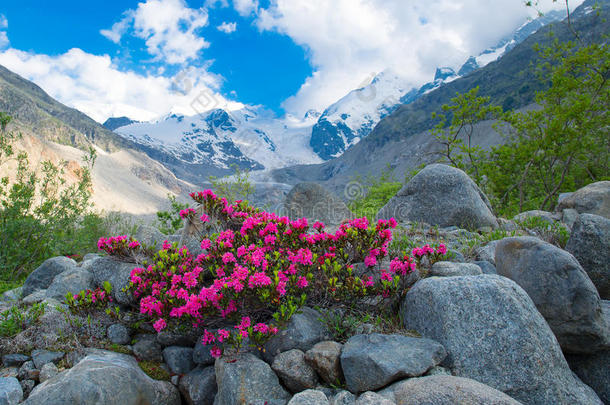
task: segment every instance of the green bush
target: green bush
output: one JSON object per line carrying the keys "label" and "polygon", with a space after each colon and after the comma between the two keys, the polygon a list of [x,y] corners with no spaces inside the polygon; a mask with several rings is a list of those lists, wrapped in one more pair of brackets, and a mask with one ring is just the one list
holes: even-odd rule
{"label": "green bush", "polygon": [[378,178],[370,176],[366,179],[356,178],[349,184],[356,184],[365,191],[357,195],[348,205],[351,211],[358,217],[367,217],[371,222],[375,218],[379,210],[401,189],[403,184],[395,179],[390,169],[385,169]]}

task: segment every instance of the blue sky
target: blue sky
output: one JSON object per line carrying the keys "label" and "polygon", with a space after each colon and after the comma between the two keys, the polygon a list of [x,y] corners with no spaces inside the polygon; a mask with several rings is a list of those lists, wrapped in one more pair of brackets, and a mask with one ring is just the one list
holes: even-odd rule
{"label": "blue sky", "polygon": [[[38,84],[52,96],[102,122],[110,116],[126,115],[139,120],[148,120],[170,112],[193,114],[193,101],[205,100],[205,108],[239,109],[246,105],[264,107],[279,116],[289,114],[300,118],[309,108],[321,111],[378,73],[390,69],[415,87],[431,80],[437,66],[459,67],[470,55],[478,54],[536,14],[519,0],[220,0],[61,1],[3,1],[0,7],[0,64]],[[540,0],[541,11],[564,7],[563,2]],[[573,9],[583,0],[574,0],[570,2]]]}

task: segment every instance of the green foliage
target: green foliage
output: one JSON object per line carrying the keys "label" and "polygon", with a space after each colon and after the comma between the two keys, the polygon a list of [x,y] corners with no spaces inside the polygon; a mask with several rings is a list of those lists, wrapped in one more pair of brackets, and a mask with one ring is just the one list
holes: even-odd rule
{"label": "green foliage", "polygon": [[358,329],[362,324],[370,322],[372,318],[370,314],[365,314],[355,315],[351,313],[345,313],[345,311],[331,310],[321,311],[322,315],[320,321],[324,323],[331,335],[332,340],[343,343],[347,341],[349,338],[357,333]]}
{"label": "green foliage", "polygon": [[518,222],[521,228],[535,232],[540,238],[563,249],[566,245],[570,236],[570,233],[567,227],[563,224],[559,222],[550,222],[544,218],[532,216],[526,218],[522,221]]}
{"label": "green foliage", "polygon": [[6,130],[11,118],[7,115],[0,112],[0,167],[10,162],[16,166],[16,172],[13,177],[5,176],[0,179],[0,278],[7,280],[17,280],[21,278],[44,260],[51,256],[80,254],[94,249],[97,236],[104,232],[101,219],[90,212],[92,187],[90,170],[95,160],[95,151],[92,147],[84,160],[85,166],[73,171],[78,180],[73,184],[68,184],[66,177],[67,162],[61,162],[56,165],[49,161],[43,161],[37,169],[31,168],[27,154],[23,152],[15,153],[14,142],[22,136]]}
{"label": "green foliage", "polygon": [[36,303],[27,309],[23,309],[17,306],[13,306],[0,314],[0,337],[11,337],[16,335],[29,325],[36,322],[45,312],[46,307],[46,303]]}
{"label": "green foliage", "polygon": [[[490,97],[478,97],[478,86],[463,94],[456,94],[449,105],[445,104],[441,107],[444,114],[433,113],[432,117],[441,120],[431,132],[442,146],[442,157],[445,162],[470,173],[477,183],[481,181],[481,176],[478,163],[485,152],[480,146],[473,144],[474,125],[480,121],[497,118],[502,112],[501,108],[490,104]],[[452,118],[448,124],[448,116]]]}
{"label": "green foliage", "polygon": [[183,224],[182,218],[180,218],[179,213],[182,210],[188,208],[188,204],[179,202],[174,195],[168,194],[168,198],[170,203],[170,211],[161,211],[157,212],[157,219],[158,223],[156,225],[160,232],[167,235],[175,234],[182,226]]}
{"label": "green foliage", "polygon": [[610,74],[610,51],[608,46],[595,44],[578,48],[572,43],[556,43],[540,51],[544,61],[537,67],[540,80],[550,80],[552,84],[548,90],[537,94],[536,101],[541,108],[523,112],[509,112],[503,118],[515,130],[508,135],[506,143],[492,150],[485,170],[489,185],[489,189],[504,212],[513,213],[534,209],[549,210],[554,209],[559,193],[576,189],[590,183],[608,178],[610,174],[610,132],[609,128],[610,88],[608,78]]}
{"label": "green foliage", "polygon": [[170,375],[168,371],[161,367],[161,363],[157,362],[149,361],[141,361],[137,363],[142,370],[142,371],[150,377],[156,380],[170,381]]}
{"label": "green foliage", "polygon": [[443,130],[447,120],[441,115],[441,120],[434,133],[444,147],[444,156],[448,162],[467,171],[489,196],[499,213],[510,216],[516,213],[535,209],[552,210],[556,204],[559,193],[576,189],[593,182],[610,178],[610,115],[610,88],[608,78],[610,74],[610,50],[607,45],[593,44],[579,47],[572,42],[562,43],[555,41],[552,45],[538,50],[541,60],[536,69],[539,81],[550,86],[547,90],[536,93],[536,102],[539,107],[523,112],[506,112],[501,117],[501,122],[508,124],[496,126],[504,133],[505,142],[487,152],[459,140],[461,130],[469,141],[474,122],[496,115],[500,109],[487,104],[489,99],[476,96],[477,88],[452,99],[453,104],[443,106],[443,111],[450,111],[454,114],[448,130]]}
{"label": "green foliage", "polygon": [[236,165],[231,165],[234,172],[233,176],[220,178],[213,176],[209,176],[209,179],[212,185],[212,189],[219,195],[225,198],[229,201],[234,201],[243,200],[248,201],[253,195],[255,190],[253,185],[250,180],[250,174],[248,170],[242,170]]}
{"label": "green foliage", "polygon": [[4,281],[0,280],[0,294],[2,294],[7,291],[9,291],[22,286],[23,285],[23,281],[19,280],[14,280]]}
{"label": "green foliage", "polygon": [[362,192],[359,191],[356,196],[348,205],[351,211],[358,217],[366,217],[372,221],[378,212],[402,187],[402,183],[397,181],[394,177],[391,169],[388,168],[382,172],[379,177],[370,176],[363,180],[359,177],[355,178],[350,184],[357,184],[359,188]]}

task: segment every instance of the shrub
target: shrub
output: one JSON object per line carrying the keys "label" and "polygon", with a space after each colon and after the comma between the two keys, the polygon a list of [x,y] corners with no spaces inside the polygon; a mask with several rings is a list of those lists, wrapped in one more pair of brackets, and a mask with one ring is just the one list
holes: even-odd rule
{"label": "shrub", "polygon": [[[366,217],[370,220],[374,219],[381,208],[386,205],[389,200],[400,190],[403,184],[395,180],[390,169],[386,169],[381,173],[379,177],[369,177],[365,180],[357,178],[350,184],[358,184],[358,190],[357,194],[348,205],[351,211],[358,217]],[[367,183],[366,192],[361,192],[362,183]],[[350,185],[348,185],[348,194]]]}
{"label": "shrub", "polygon": [[181,218],[177,215],[180,211],[188,207],[189,204],[181,203],[177,200],[175,196],[168,194],[168,198],[170,205],[170,211],[161,211],[157,212],[157,227],[159,231],[167,235],[173,234],[177,232],[182,226],[182,222]]}
{"label": "shrub", "polygon": [[36,303],[27,309],[23,309],[17,306],[14,306],[0,313],[0,337],[11,337],[16,335],[28,326],[36,321],[45,313],[46,303]]}
{"label": "shrub", "polygon": [[[228,343],[239,349],[246,338],[258,346],[278,331],[300,307],[306,304],[325,306],[340,302],[355,303],[368,296],[380,296],[387,302],[398,296],[395,292],[404,289],[404,276],[413,271],[423,256],[444,253],[427,247],[414,251],[415,258],[406,255],[392,259],[388,267],[380,270],[377,278],[355,274],[354,264],[364,262],[364,266],[374,269],[387,256],[396,220],[381,220],[372,226],[365,217],[343,223],[335,233],[326,233],[324,224],[317,222],[310,228],[307,219],[291,220],[274,214],[258,210],[241,201],[230,204],[226,199],[217,197],[211,190],[190,194],[199,206],[197,210],[190,208],[181,212],[182,217],[193,221],[196,212],[204,212],[198,220],[205,222],[215,221],[225,226],[223,231],[201,241],[201,253],[189,252],[187,247],[166,242],[150,261],[132,271],[129,289],[138,299],[140,312],[148,316],[158,332],[165,329],[185,330],[191,327],[204,328],[203,343],[214,344],[211,354],[217,357]],[[141,249],[124,240],[115,240],[109,244],[107,238],[100,242],[100,248],[110,254],[117,254],[119,245],[126,249]]]}

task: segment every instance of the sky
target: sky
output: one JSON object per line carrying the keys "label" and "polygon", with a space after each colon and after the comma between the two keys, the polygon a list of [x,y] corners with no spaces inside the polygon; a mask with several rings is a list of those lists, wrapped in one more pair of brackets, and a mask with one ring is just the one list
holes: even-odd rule
{"label": "sky", "polygon": [[[522,0],[113,0],[100,1],[64,0],[3,0],[0,4],[0,64],[41,86],[51,96],[101,122],[112,116],[126,116],[138,120],[150,120],[169,113],[192,115],[214,108],[238,109],[248,105],[267,110],[279,117],[288,114],[301,118],[309,109],[321,111],[380,72],[390,68],[416,86],[432,80],[436,66],[458,67],[471,55],[476,55],[510,33],[538,11],[524,6]],[[540,0],[538,12],[565,7],[564,2]],[[570,1],[570,7],[575,8],[582,0]]]}

